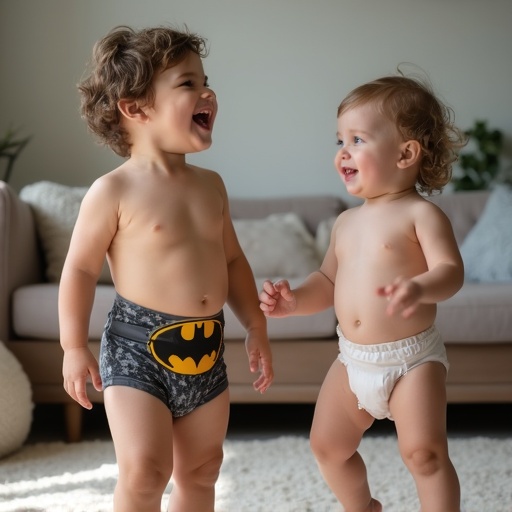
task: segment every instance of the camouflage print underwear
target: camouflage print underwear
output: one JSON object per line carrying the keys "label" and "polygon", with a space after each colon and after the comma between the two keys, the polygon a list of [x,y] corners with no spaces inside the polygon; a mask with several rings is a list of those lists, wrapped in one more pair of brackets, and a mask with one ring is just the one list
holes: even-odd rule
{"label": "camouflage print underwear", "polygon": [[170,315],[139,306],[117,295],[109,315],[102,338],[100,353],[100,372],[104,388],[114,385],[129,386],[149,393],[165,403],[174,417],[183,416],[216,397],[228,387],[226,368],[223,358],[224,347],[223,338],[224,320],[222,310],[215,316],[204,318],[190,318]]}

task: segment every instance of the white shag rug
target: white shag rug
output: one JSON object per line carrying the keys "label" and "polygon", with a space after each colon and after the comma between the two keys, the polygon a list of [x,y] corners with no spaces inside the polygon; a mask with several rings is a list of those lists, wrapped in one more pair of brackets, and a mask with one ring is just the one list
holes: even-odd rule
{"label": "white shag rug", "polygon": [[[50,443],[27,445],[9,457],[0,460],[0,512],[106,512],[112,510],[112,494],[117,476],[117,470],[112,443],[108,441],[89,441],[76,444]],[[227,440],[225,444],[225,457],[217,487],[216,512],[336,512],[340,510],[317,470],[307,439],[303,437],[280,437],[271,439],[249,441]],[[451,457],[460,477],[465,512],[512,512],[512,439],[475,438],[449,438]],[[412,479],[399,458],[395,436],[365,437],[359,449],[367,464],[370,482],[374,496],[383,502],[385,512],[413,512],[419,510]],[[170,484],[162,502],[162,511],[165,509]]]}

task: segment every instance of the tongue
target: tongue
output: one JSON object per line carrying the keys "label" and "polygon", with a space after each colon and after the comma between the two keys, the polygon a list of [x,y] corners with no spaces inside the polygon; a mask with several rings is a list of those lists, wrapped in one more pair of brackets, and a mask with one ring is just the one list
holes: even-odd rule
{"label": "tongue", "polygon": [[203,127],[207,127],[208,126],[207,123],[208,116],[205,114],[197,114],[193,116],[193,118],[194,122]]}

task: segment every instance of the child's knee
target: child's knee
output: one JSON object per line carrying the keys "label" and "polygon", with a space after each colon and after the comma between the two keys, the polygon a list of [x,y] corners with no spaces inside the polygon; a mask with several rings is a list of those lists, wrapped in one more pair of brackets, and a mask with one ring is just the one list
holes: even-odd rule
{"label": "child's knee", "polygon": [[152,496],[151,495],[163,493],[170,479],[172,472],[172,467],[168,468],[163,468],[153,464],[146,464],[141,461],[139,464],[131,464],[124,469],[120,464],[119,473],[119,481],[122,482],[124,488],[129,489],[132,494]]}
{"label": "child's knee", "polygon": [[434,474],[442,468],[445,457],[439,450],[423,447],[421,448],[417,448],[411,449],[402,454],[404,462],[411,473],[420,476],[430,476]]}
{"label": "child's knee", "polygon": [[333,461],[340,462],[348,460],[355,452],[357,448],[348,443],[343,442],[340,439],[330,440],[319,432],[312,430],[310,436],[310,447],[313,454],[318,463],[323,464]]}
{"label": "child's knee", "polygon": [[311,450],[317,460],[323,460],[328,456],[329,452],[329,448],[328,444],[323,436],[319,435],[316,430],[312,429],[310,435],[309,442]]}
{"label": "child's knee", "polygon": [[223,454],[222,450],[219,450],[211,454],[209,458],[195,464],[188,462],[185,467],[177,464],[173,476],[175,482],[179,485],[192,485],[202,487],[210,487],[214,485],[218,478],[223,458]]}

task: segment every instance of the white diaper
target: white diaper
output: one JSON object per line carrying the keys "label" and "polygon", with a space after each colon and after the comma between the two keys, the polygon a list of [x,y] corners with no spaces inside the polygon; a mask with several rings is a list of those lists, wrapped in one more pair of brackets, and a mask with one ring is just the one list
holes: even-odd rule
{"label": "white diaper", "polygon": [[389,409],[389,398],[397,381],[410,370],[424,363],[434,361],[442,363],[448,372],[449,366],[443,341],[436,327],[432,326],[426,330],[414,336],[401,340],[386,343],[369,345],[357,344],[345,339],[338,325],[337,332],[339,339],[339,354],[338,359],[346,366],[351,389],[357,397],[359,408],[365,410],[376,419],[392,418]]}

